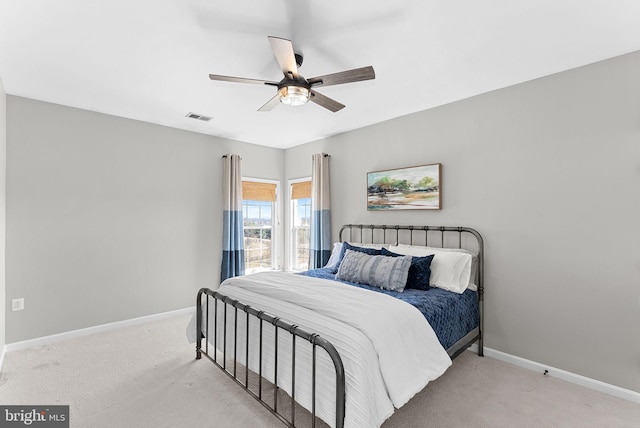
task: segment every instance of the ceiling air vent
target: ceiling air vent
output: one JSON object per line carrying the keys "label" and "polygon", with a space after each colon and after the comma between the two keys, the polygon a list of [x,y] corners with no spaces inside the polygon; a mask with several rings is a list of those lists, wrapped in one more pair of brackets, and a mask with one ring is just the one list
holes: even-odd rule
{"label": "ceiling air vent", "polygon": [[212,120],[212,117],[201,115],[194,113],[190,112],[184,117],[186,117],[199,120],[205,122]]}

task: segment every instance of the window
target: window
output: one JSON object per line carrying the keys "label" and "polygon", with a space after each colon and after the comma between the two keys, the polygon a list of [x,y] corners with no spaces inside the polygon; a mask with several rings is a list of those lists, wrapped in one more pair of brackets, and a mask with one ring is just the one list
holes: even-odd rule
{"label": "window", "polygon": [[308,270],[309,263],[310,231],[311,207],[311,182],[308,178],[300,181],[292,182],[290,184],[291,191],[290,195],[291,203],[291,227],[290,266],[291,270],[298,271]]}
{"label": "window", "polygon": [[276,268],[276,263],[274,239],[275,233],[274,227],[276,208],[277,184],[273,182],[243,180],[242,184],[243,200],[243,218],[244,240],[245,268],[246,273],[251,273],[263,270],[271,270]]}

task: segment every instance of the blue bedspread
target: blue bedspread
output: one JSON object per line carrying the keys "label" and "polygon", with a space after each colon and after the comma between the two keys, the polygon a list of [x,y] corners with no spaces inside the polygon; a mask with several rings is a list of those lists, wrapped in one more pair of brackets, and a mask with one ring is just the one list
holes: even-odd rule
{"label": "blue bedspread", "polygon": [[[340,281],[350,285],[390,295],[411,304],[420,310],[434,330],[442,346],[447,349],[479,325],[479,314],[477,292],[467,289],[462,295],[438,288],[431,288],[427,291],[412,289],[407,289],[401,292],[386,290],[366,285]],[[336,280],[336,276],[329,269],[322,268],[305,271],[300,274],[312,277]]]}

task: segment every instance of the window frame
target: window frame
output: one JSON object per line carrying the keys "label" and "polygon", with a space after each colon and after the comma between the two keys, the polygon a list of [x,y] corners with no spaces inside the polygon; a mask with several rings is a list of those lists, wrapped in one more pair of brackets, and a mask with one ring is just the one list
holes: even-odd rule
{"label": "window frame", "polygon": [[[287,241],[288,243],[288,249],[287,247],[288,256],[287,260],[288,270],[294,272],[299,272],[303,270],[295,269],[296,265],[296,253],[297,255],[295,216],[294,200],[292,197],[292,186],[297,183],[306,182],[311,182],[311,176],[304,177],[288,180],[288,193],[287,193],[289,209],[289,226],[287,231],[288,237]],[[310,233],[309,235],[309,246],[310,244]]]}
{"label": "window frame", "polygon": [[[275,199],[273,202],[271,212],[271,267],[269,268],[260,267],[252,268],[248,268],[248,263],[246,259],[246,247],[245,250],[245,274],[248,274],[265,271],[280,270],[279,261],[280,260],[279,253],[279,219],[280,181],[274,180],[242,176],[242,182],[254,182],[271,184],[275,185]],[[245,201],[250,201],[250,199],[245,199],[243,194],[242,202],[243,218],[243,240],[244,238],[245,219],[244,215]]]}

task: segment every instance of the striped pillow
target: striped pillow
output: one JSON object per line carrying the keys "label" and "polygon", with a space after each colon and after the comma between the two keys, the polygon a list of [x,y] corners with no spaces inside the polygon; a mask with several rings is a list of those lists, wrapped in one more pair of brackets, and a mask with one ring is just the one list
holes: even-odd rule
{"label": "striped pillow", "polygon": [[392,257],[377,255],[371,255],[351,250],[347,250],[338,270],[337,279],[357,283],[369,285],[384,289],[401,292],[403,291],[407,281],[408,272],[411,265],[412,256]]}

